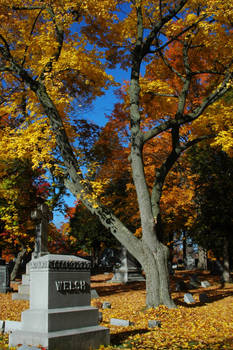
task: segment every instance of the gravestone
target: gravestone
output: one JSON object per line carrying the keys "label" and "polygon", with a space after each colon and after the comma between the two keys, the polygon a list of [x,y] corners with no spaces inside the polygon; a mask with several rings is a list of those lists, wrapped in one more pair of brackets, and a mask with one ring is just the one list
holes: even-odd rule
{"label": "gravestone", "polygon": [[212,285],[207,281],[201,281],[201,287],[206,288],[210,287]]}
{"label": "gravestone", "polygon": [[[36,226],[35,231],[35,244],[34,251],[32,254],[32,260],[48,254],[48,226],[49,222],[52,218],[52,215],[48,207],[45,203],[41,203],[43,204],[38,204],[36,209],[31,212],[31,217],[35,222]],[[30,296],[30,261],[26,266],[26,273],[22,275],[22,284],[18,286],[18,293],[12,293],[12,300],[29,300]]]}
{"label": "gravestone", "polygon": [[188,304],[194,303],[195,301],[192,295],[193,294],[187,293],[185,294],[184,295],[184,302]]}
{"label": "gravestone", "polygon": [[10,278],[9,267],[2,258],[1,260],[0,269],[0,293],[4,293],[11,292],[12,290],[10,287]]}
{"label": "gravestone", "polygon": [[66,349],[73,350],[88,350],[91,348],[98,348],[101,344],[105,345],[109,345],[109,330],[98,325],[98,309],[94,307],[90,306],[91,295],[90,294],[90,262],[79,257],[62,255],[57,255],[49,254],[32,260],[30,266],[30,309],[22,312],[22,329],[11,333],[9,337],[9,346],[16,346],[19,344],[44,347],[49,350],[62,350]]}
{"label": "gravestone", "polygon": [[36,226],[35,233],[35,246],[33,254],[33,258],[38,258],[41,256],[49,254],[48,249],[48,228],[49,220],[53,219],[52,218],[52,215],[48,207],[45,203],[41,203],[43,204],[38,204],[36,209],[32,211],[31,216],[31,217],[35,222]]}
{"label": "gravestone", "polygon": [[110,324],[116,326],[126,327],[134,325],[134,323],[129,321],[130,320],[119,319],[115,318],[111,318],[110,320]]}
{"label": "gravestone", "polygon": [[197,275],[196,274],[192,274],[194,275],[191,275],[189,285],[191,290],[192,289],[200,288],[201,284],[199,279]]}
{"label": "gravestone", "polygon": [[142,275],[141,271],[141,267],[140,265],[134,257],[129,253],[125,247],[122,247],[119,254],[119,259],[120,263],[119,264],[120,266],[115,268],[113,278],[108,282],[115,283],[124,283],[138,281],[145,281],[144,277]]}
{"label": "gravestone", "polygon": [[157,320],[148,320],[148,326],[149,328],[153,328],[157,327],[161,328],[161,321]]}

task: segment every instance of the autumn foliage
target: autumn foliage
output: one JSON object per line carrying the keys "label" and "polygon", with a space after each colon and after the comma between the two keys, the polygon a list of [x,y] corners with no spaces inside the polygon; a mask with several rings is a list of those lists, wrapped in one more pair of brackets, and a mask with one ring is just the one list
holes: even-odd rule
{"label": "autumn foliage", "polygon": [[[233,291],[232,284],[227,284],[223,288],[219,283],[216,277],[212,276],[207,272],[202,274],[199,270],[201,280],[209,280],[213,286],[206,288],[202,288],[191,291],[195,300],[195,304],[186,305],[183,300],[184,292],[175,292],[175,283],[179,280],[188,281],[192,273],[187,271],[177,271],[171,281],[172,295],[179,307],[172,310],[162,306],[156,309],[145,309],[145,286],[143,282],[125,285],[119,284],[111,284],[107,282],[111,275],[99,275],[93,276],[91,286],[96,289],[101,298],[92,300],[92,305],[99,308],[103,315],[102,325],[110,328],[111,340],[111,345],[107,347],[100,347],[100,349],[125,349],[140,350],[145,349],[149,350],[153,349],[160,350],[212,350],[233,349],[233,340],[232,333],[233,323],[232,318],[233,308],[232,295]],[[29,306],[27,301],[12,301],[10,293],[1,295],[0,319],[20,320],[21,312]],[[110,318],[115,318],[128,320],[134,324],[128,327],[110,326]],[[159,320],[162,327],[148,328],[148,320]],[[199,295],[203,293],[208,294],[208,302],[202,304],[199,300]],[[101,305],[105,301],[111,302],[111,309],[102,309]],[[6,344],[7,349],[8,336],[3,336],[0,341],[0,346]]]}

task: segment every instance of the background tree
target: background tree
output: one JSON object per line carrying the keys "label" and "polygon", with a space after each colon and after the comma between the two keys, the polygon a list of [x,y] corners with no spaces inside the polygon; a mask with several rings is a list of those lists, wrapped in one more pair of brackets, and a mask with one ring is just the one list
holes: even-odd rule
{"label": "background tree", "polygon": [[195,192],[196,212],[197,210],[196,218],[191,229],[191,233],[197,243],[207,250],[212,250],[216,258],[222,259],[222,278],[224,282],[229,282],[230,278],[229,267],[229,258],[231,255],[232,249],[233,209],[233,205],[232,201],[233,195],[233,188],[231,179],[233,175],[233,160],[225,152],[211,148],[209,145],[202,145],[190,151],[190,159],[193,172],[198,174],[195,183],[196,190]]}
{"label": "background tree", "polygon": [[[232,27],[231,23],[232,5],[222,0],[215,1],[209,0],[203,4],[194,0],[167,1],[166,3],[143,0],[129,1],[105,1],[91,0],[78,2],[68,1],[64,3],[59,1],[14,1],[4,0],[0,6],[1,16],[3,23],[0,33],[0,71],[2,72],[1,91],[6,99],[2,109],[17,115],[18,97],[26,93],[30,120],[34,117],[34,122],[41,123],[42,116],[47,116],[51,127],[50,140],[54,137],[62,160],[66,187],[77,196],[90,211],[98,216],[102,223],[140,262],[146,274],[147,296],[147,306],[157,306],[161,303],[173,308],[174,302],[170,299],[167,265],[168,250],[161,240],[161,223],[160,200],[164,183],[167,175],[181,154],[195,143],[210,135],[209,130],[194,128],[190,134],[190,124],[208,112],[208,107],[212,105],[229,90],[232,77]],[[69,123],[69,112],[74,102],[78,101],[80,95],[87,102],[101,94],[112,79],[106,74],[104,64],[108,61],[111,68],[118,63],[131,70],[128,93],[129,99],[130,137],[131,143],[130,164],[138,202],[142,231],[142,236],[139,240],[120,220],[98,201],[98,186],[83,176],[79,160],[79,151],[74,148],[75,134]],[[144,169],[143,150],[146,144],[156,137],[160,138],[163,132],[169,132],[171,150],[160,167],[155,171],[152,192],[148,187]],[[165,99],[159,110],[146,110],[141,98],[147,94],[153,97],[153,101]],[[148,76],[141,80],[142,64],[147,65]],[[149,112],[153,122],[147,125],[143,123]],[[218,116],[228,113],[219,106]],[[212,126],[219,122],[222,118],[213,120]],[[77,31],[71,30],[76,25]]]}

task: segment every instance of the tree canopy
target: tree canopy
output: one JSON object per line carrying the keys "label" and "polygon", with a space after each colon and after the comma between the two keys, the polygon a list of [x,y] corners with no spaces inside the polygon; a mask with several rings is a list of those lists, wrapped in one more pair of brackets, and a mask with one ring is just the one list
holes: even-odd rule
{"label": "tree canopy", "polygon": [[[8,153],[32,152],[35,168],[40,164],[63,176],[66,187],[93,213],[97,215],[103,224],[141,263],[147,278],[147,306],[156,306],[162,303],[170,307],[175,306],[169,295],[168,276],[166,265],[168,250],[161,240],[161,212],[160,201],[166,177],[182,153],[193,145],[208,137],[217,137],[214,141],[226,145],[225,139],[232,137],[232,119],[229,106],[220,98],[230,91],[232,82],[232,4],[222,0],[181,0],[177,1],[121,0],[95,0],[77,1],[47,0],[42,2],[38,0],[2,0],[0,6],[1,25],[0,34],[0,47],[1,97],[0,114],[2,118],[7,114],[19,124],[6,134],[5,147]],[[140,215],[142,234],[140,238],[135,237],[127,226],[97,199],[102,192],[102,183],[94,179],[83,167],[83,154],[76,143],[78,133],[74,126],[75,114],[70,112],[77,110],[102,94],[109,85],[115,83],[106,70],[117,66],[130,71],[125,89],[126,96],[125,103],[130,141],[129,162],[135,187]],[[155,166],[151,189],[148,185],[144,161],[144,149],[156,138],[163,139],[163,134],[168,135],[169,146],[160,165]],[[98,164],[90,164],[91,169],[98,169]]]}

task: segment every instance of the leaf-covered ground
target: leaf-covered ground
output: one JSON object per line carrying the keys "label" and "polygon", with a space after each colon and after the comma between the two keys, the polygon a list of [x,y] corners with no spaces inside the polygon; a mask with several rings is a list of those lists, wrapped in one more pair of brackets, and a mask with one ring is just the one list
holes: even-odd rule
{"label": "leaf-covered ground", "polygon": [[[145,309],[145,285],[143,282],[124,285],[118,284],[111,284],[106,281],[112,276],[108,275],[98,275],[92,277],[92,288],[96,289],[100,297],[92,300],[92,304],[100,309],[103,315],[103,320],[102,325],[110,328],[111,338],[111,346],[107,347],[101,347],[101,349],[200,349],[208,350],[221,349],[233,349],[233,284],[226,284],[223,288],[216,277],[206,273],[200,273],[200,280],[207,280],[211,283],[211,287],[189,290],[193,295],[195,300],[194,304],[185,304],[183,300],[184,292],[175,292],[176,281],[180,280],[188,282],[191,272],[185,271],[178,271],[172,279],[171,284],[172,295],[175,300],[178,307],[177,309],[170,310],[165,307],[160,307],[156,309]],[[28,302],[22,301],[12,301],[11,294],[0,294],[0,320],[20,320],[21,312],[29,306]],[[116,318],[129,320],[135,324],[128,327],[110,326],[110,318]],[[161,321],[161,327],[148,328],[148,320],[157,320]],[[208,300],[205,304],[199,301],[199,294],[204,292],[208,295]],[[5,335],[0,341],[0,348],[7,348],[7,338]],[[111,302],[111,309],[102,309],[101,306],[104,301]]]}

